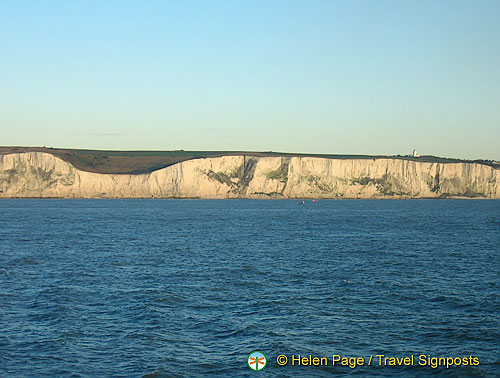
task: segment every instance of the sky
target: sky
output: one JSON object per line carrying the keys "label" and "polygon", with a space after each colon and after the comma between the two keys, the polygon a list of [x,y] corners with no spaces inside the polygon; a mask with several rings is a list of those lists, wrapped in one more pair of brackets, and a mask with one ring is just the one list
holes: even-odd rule
{"label": "sky", "polygon": [[500,159],[500,0],[333,1],[254,0],[104,1],[49,1],[2,0],[0,6],[0,145],[41,146],[125,150],[231,150],[345,154],[406,155],[415,148],[421,154],[470,159]]}

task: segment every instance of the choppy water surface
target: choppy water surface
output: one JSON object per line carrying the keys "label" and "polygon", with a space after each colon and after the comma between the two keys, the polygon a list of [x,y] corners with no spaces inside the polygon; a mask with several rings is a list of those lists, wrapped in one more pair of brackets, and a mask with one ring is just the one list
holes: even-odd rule
{"label": "choppy water surface", "polygon": [[[168,376],[172,377],[213,376],[318,376],[341,375],[382,376],[494,376],[500,374],[499,342],[500,338],[499,259],[500,201],[411,200],[351,201],[307,201],[303,206],[294,201],[218,200],[1,200],[0,209],[0,376]],[[279,367],[275,361],[278,354],[325,356],[415,355],[479,357],[479,367],[440,368],[404,367],[391,368]],[[264,351],[269,363],[259,374],[248,369],[246,358],[252,350]]]}

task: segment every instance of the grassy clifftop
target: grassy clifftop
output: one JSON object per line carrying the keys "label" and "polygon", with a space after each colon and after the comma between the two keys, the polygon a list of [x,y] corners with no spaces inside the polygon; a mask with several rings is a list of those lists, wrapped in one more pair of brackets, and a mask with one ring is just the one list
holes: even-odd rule
{"label": "grassy clifftop", "polygon": [[359,155],[317,154],[301,154],[273,152],[220,151],[186,151],[182,150],[168,151],[129,151],[68,149],[39,147],[0,147],[0,154],[5,154],[29,152],[43,152],[52,154],[70,163],[78,169],[85,171],[99,173],[133,174],[148,173],[186,160],[213,157],[240,155],[255,156],[263,157],[267,156],[312,157],[339,159],[376,159],[387,158],[426,162],[452,163],[463,162],[472,162],[490,166],[500,170],[500,165],[496,162],[484,160],[474,160],[476,161],[444,158],[432,156],[422,156],[417,158],[405,156]]}

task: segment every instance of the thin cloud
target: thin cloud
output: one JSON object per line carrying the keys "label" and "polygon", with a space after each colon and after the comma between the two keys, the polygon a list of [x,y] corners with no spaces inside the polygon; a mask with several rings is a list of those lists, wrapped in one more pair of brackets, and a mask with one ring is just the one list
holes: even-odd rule
{"label": "thin cloud", "polygon": [[88,133],[88,135],[97,136],[121,136],[121,134],[117,133]]}

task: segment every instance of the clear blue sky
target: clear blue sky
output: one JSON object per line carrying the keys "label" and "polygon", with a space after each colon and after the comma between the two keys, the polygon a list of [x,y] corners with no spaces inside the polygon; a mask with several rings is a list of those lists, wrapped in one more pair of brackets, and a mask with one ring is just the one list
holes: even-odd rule
{"label": "clear blue sky", "polygon": [[109,149],[266,150],[293,152],[371,154],[407,154],[415,147],[419,153],[453,157],[500,159],[500,1],[400,1],[268,1],[185,1],[39,1],[5,0],[0,3],[0,145],[17,145]]}

